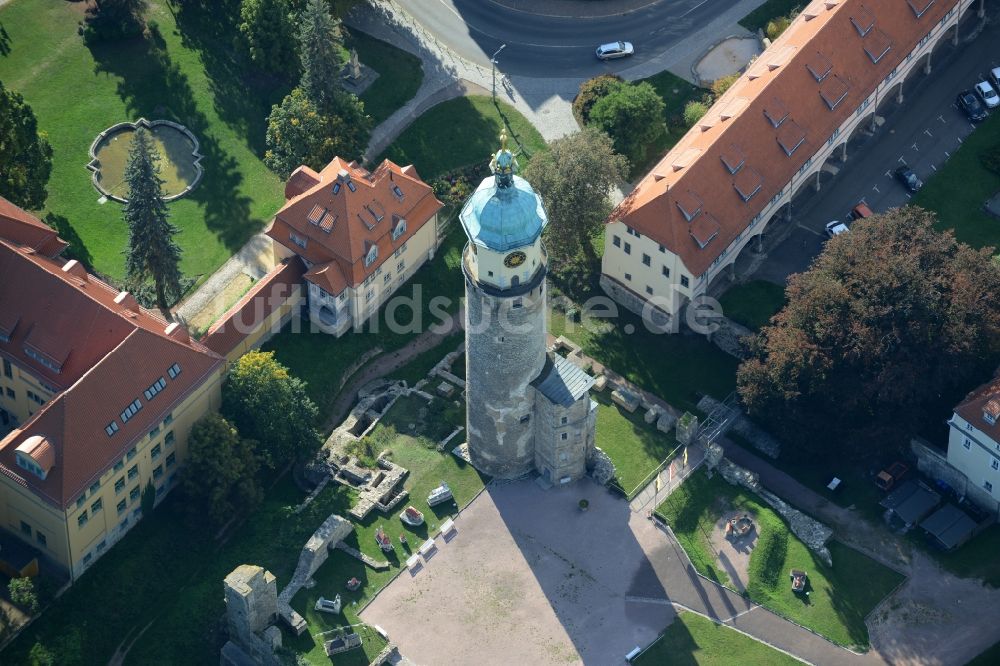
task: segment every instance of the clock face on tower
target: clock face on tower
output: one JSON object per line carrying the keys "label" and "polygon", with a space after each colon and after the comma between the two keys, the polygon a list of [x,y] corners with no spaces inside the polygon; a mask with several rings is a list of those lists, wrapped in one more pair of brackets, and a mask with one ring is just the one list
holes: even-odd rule
{"label": "clock face on tower", "polygon": [[507,255],[504,259],[504,265],[509,268],[515,268],[521,265],[526,259],[525,253],[520,251],[516,251]]}

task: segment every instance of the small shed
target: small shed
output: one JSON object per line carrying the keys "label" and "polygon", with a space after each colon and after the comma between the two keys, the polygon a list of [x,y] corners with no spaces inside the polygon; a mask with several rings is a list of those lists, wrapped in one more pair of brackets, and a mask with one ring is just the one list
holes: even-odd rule
{"label": "small shed", "polygon": [[943,506],[921,522],[920,526],[938,545],[946,550],[951,550],[960,546],[970,539],[975,532],[977,525],[973,519],[953,504],[948,504]]}
{"label": "small shed", "polygon": [[927,516],[940,502],[940,496],[923,484],[910,480],[905,482],[885,497],[880,504],[891,512],[892,517],[897,518],[906,525],[913,525],[918,523]]}

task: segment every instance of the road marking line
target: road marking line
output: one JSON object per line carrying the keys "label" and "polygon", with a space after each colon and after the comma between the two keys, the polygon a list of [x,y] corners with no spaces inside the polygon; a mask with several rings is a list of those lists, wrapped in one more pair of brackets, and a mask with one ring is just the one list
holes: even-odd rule
{"label": "road marking line", "polygon": [[900,156],[897,161],[905,165],[906,164],[905,160],[903,156]]}
{"label": "road marking line", "polygon": [[878,185],[873,185],[872,189],[876,191],[878,193],[880,193],[880,191],[877,186]]}
{"label": "road marking line", "polygon": [[958,138],[957,136],[959,144],[960,143],[963,143],[963,139],[960,135]]}
{"label": "road marking line", "polygon": [[679,18],[686,18],[687,16],[695,11],[708,2],[710,0],[702,0],[702,1],[680,16]]}
{"label": "road marking line", "polygon": [[912,198],[911,194],[907,193],[906,194],[906,195],[908,199],[912,199]]}
{"label": "road marking line", "polygon": [[942,115],[939,115],[938,118],[942,123],[942,124],[946,124],[946,122]]}
{"label": "road marking line", "polygon": [[950,153],[947,151],[945,151],[945,154],[947,158],[950,158]]}
{"label": "road marking line", "polygon": [[926,130],[925,128],[924,133],[928,135],[926,136],[932,137],[934,137],[933,136],[927,128]]}
{"label": "road marking line", "polygon": [[885,176],[890,178],[892,177],[892,173],[889,169],[885,172]]}
{"label": "road marking line", "polygon": [[936,173],[937,169],[936,166],[932,164],[931,167]]}
{"label": "road marking line", "polygon": [[911,146],[912,149],[918,152],[919,152],[916,141]]}
{"label": "road marking line", "polygon": [[807,227],[799,223],[799,224],[795,225],[804,230],[822,238],[823,234]]}

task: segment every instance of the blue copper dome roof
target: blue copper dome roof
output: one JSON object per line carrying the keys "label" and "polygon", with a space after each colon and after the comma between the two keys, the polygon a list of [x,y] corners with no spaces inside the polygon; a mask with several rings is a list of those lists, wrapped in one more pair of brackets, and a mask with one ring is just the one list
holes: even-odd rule
{"label": "blue copper dome roof", "polygon": [[[504,174],[498,171],[497,175],[485,178],[464,206],[460,214],[460,219],[468,237],[475,244],[497,252],[503,252],[532,244],[541,234],[548,221],[541,199],[526,180],[513,174]],[[502,151],[495,160],[500,163],[506,151]]]}

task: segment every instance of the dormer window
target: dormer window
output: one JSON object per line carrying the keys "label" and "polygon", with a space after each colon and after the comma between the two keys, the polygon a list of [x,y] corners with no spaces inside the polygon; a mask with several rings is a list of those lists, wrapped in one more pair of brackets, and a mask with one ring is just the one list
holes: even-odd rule
{"label": "dormer window", "polygon": [[920,19],[934,3],[935,0],[907,0],[910,7],[916,17]]}
{"label": "dormer window", "polygon": [[743,166],[745,162],[745,156],[742,150],[739,146],[733,144],[724,150],[720,157],[724,165],[730,174],[736,174]]}
{"label": "dormer window", "polygon": [[401,189],[394,182],[391,187],[393,194],[398,201],[402,202],[405,197]]}
{"label": "dormer window", "polygon": [[822,82],[830,73],[833,67],[831,61],[821,53],[817,51],[807,62],[806,66],[808,70],[818,82]]}
{"label": "dormer window", "polygon": [[138,398],[129,405],[123,411],[120,415],[122,422],[126,422],[142,409],[142,404]]}
{"label": "dormer window", "polygon": [[314,205],[307,217],[309,223],[315,226],[319,225],[326,212],[326,209],[318,205]]}
{"label": "dormer window", "polygon": [[119,427],[116,421],[112,421],[107,425],[105,429],[108,436],[110,437],[119,431]]}
{"label": "dormer window", "polygon": [[780,99],[774,98],[764,107],[763,113],[774,128],[779,128],[785,121],[788,117],[790,113],[786,105]]}
{"label": "dormer window", "polygon": [[365,267],[369,267],[373,263],[374,263],[378,256],[378,248],[376,244],[372,244],[367,254],[365,255],[364,262]]}
{"label": "dormer window", "polygon": [[147,400],[151,399],[166,387],[166,382],[164,378],[160,377],[157,381],[144,391],[144,394]]}
{"label": "dormer window", "polygon": [[15,458],[18,466],[30,472],[42,480],[46,479],[47,475],[55,463],[55,449],[46,437],[39,435],[32,435],[15,448]]}
{"label": "dormer window", "polygon": [[834,75],[821,86],[820,90],[820,94],[830,110],[834,110],[846,97],[850,89],[849,85],[839,76]]}
{"label": "dormer window", "polygon": [[733,182],[734,188],[740,196],[743,201],[747,202],[762,189],[763,177],[757,170],[748,167],[740,171]]}
{"label": "dormer window", "polygon": [[300,236],[293,232],[289,232],[289,239],[296,245],[304,249],[307,247],[307,238]]}
{"label": "dormer window", "polygon": [[34,360],[43,366],[57,373],[61,372],[61,364],[58,364],[47,358],[31,347],[26,345],[24,349],[25,354],[30,358]]}
{"label": "dormer window", "polygon": [[178,363],[173,363],[168,369],[168,374],[171,379],[175,379],[181,372],[181,368]]}
{"label": "dormer window", "polygon": [[892,43],[890,38],[883,32],[879,30],[874,30],[864,41],[864,50],[873,63],[878,63],[881,59],[891,48]]}
{"label": "dormer window", "polygon": [[983,407],[983,420],[990,425],[995,425],[999,416],[1000,418],[1000,399],[991,399]]}
{"label": "dormer window", "polygon": [[381,209],[375,201],[373,204],[364,206],[374,219],[376,224],[384,219],[384,214],[378,212],[375,208],[377,206]]}
{"label": "dormer window", "polygon": [[703,205],[702,200],[694,193],[689,190],[676,196],[676,204],[678,208],[687,221],[690,222],[701,212]]}
{"label": "dormer window", "polygon": [[402,235],[406,233],[406,229],[407,227],[405,218],[398,218],[394,227],[392,231],[392,240],[395,241],[399,239]]}
{"label": "dormer window", "polygon": [[793,121],[789,121],[778,133],[776,140],[786,155],[790,157],[805,141],[806,133],[803,128]]}
{"label": "dormer window", "polygon": [[875,23],[875,18],[869,10],[862,5],[856,13],[849,18],[861,37],[866,36],[871,30]]}

